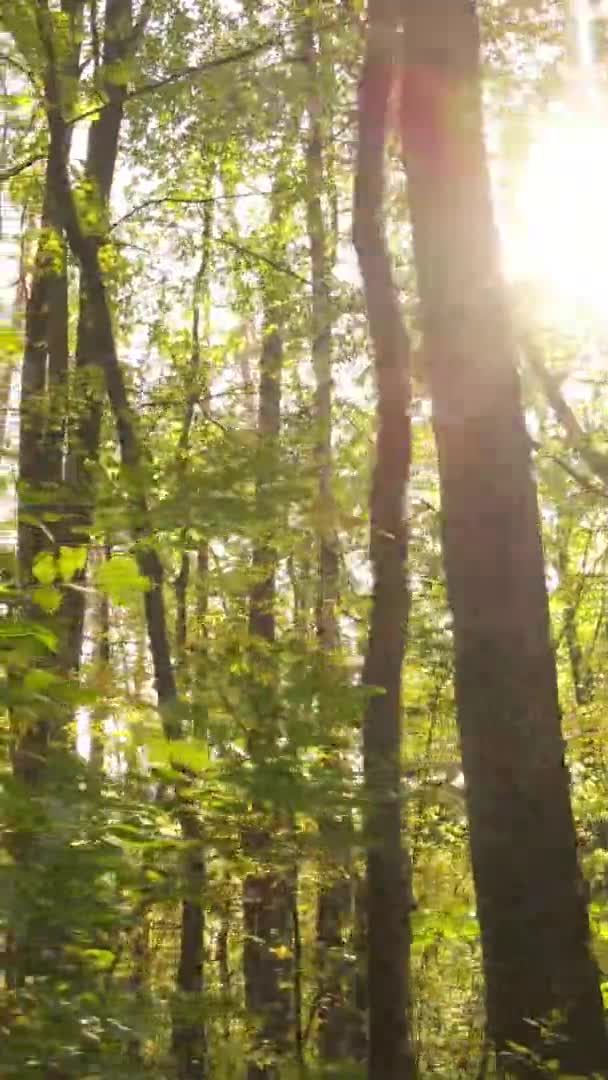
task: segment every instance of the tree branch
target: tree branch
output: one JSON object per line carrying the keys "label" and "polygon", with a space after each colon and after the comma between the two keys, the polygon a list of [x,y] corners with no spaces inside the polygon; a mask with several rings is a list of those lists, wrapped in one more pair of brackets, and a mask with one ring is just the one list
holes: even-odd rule
{"label": "tree branch", "polygon": [[183,196],[166,196],[150,198],[132,208],[110,225],[110,230],[115,229],[141,212],[151,207],[167,204],[173,205],[178,204],[204,206],[222,201],[230,201],[245,198],[270,196],[271,192],[246,192],[232,195],[227,194],[209,197]]}
{"label": "tree branch", "polygon": [[[243,49],[194,65],[188,66],[165,76],[158,80],[134,88],[125,95],[125,103],[190,77],[201,77],[224,66],[254,57],[281,43],[282,39],[275,36]],[[47,155],[43,153],[31,157],[0,172],[0,183],[23,171],[38,161],[43,160]],[[97,115],[108,107],[110,103],[104,103],[92,107],[64,121],[66,127]],[[300,61],[302,57],[282,57],[283,61]]]}
{"label": "tree branch", "polygon": [[541,350],[527,343],[525,354],[543,389],[548,402],[565,431],[572,448],[578,451],[588,467],[606,489],[608,486],[608,455],[597,450],[591,445],[589,436],[582,428],[574,412],[562,394],[557,380],[547,368],[542,357]]}
{"label": "tree branch", "polygon": [[48,155],[45,153],[36,153],[28,158],[9,167],[0,171],[0,184],[11,178],[19,174],[36,163],[45,160]]}

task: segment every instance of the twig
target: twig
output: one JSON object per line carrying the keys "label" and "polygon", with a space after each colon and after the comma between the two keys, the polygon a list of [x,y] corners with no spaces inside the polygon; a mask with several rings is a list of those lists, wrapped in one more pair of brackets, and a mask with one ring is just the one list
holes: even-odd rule
{"label": "twig", "polygon": [[233,195],[227,194],[209,197],[183,196],[166,196],[150,198],[132,208],[110,225],[110,231],[117,228],[144,210],[148,208],[165,204],[181,204],[199,206],[204,206],[218,202],[258,196],[262,197],[269,196],[271,192],[245,192]]}
{"label": "twig", "polygon": [[608,455],[597,450],[590,444],[589,436],[581,426],[574,412],[563,396],[556,379],[545,365],[540,350],[528,343],[525,353],[529,363],[540,382],[551,407],[566,433],[571,444],[580,454],[587,465],[604,487],[608,487]]}
{"label": "twig", "polygon": [[235,251],[244,257],[252,260],[261,262],[278,272],[291,277],[308,287],[312,284],[308,279],[294,271],[287,265],[276,261],[263,253],[254,251],[223,235],[216,237],[216,242],[221,243]]}

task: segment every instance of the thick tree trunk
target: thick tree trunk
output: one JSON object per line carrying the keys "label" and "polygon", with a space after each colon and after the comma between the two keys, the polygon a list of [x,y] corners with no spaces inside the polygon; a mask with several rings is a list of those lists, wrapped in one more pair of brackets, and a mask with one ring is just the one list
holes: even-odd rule
{"label": "thick tree trunk", "polygon": [[371,0],[365,58],[359,91],[359,130],[354,203],[354,239],[364,284],[371,338],[374,350],[378,401],[376,457],[370,500],[370,551],[373,567],[374,587],[363,682],[372,690],[363,724],[367,860],[367,934],[369,1017],[368,1074],[371,1080],[405,1080],[417,1074],[411,1039],[409,990],[410,900],[409,862],[402,844],[401,797],[401,673],[405,644],[408,601],[406,574],[407,532],[404,509],[410,463],[409,378],[409,345],[397,299],[383,230],[384,152],[389,100],[394,74],[394,51],[397,41],[397,6],[394,0]]}
{"label": "thick tree trunk", "polygon": [[[564,1072],[587,1074],[608,1069],[608,1051],[596,968],[590,952],[588,920],[578,865],[550,636],[541,537],[512,335],[500,273],[482,128],[478,29],[475,5],[468,0],[404,0],[404,66],[401,79],[401,125],[407,169],[417,271],[440,470],[445,568],[454,623],[457,704],[469,814],[472,857],[483,949],[489,1033],[509,1071],[540,1076],[541,1067],[519,1065],[508,1051],[511,1042],[558,1061]],[[554,1016],[559,1040],[545,1039],[538,1023]]]}

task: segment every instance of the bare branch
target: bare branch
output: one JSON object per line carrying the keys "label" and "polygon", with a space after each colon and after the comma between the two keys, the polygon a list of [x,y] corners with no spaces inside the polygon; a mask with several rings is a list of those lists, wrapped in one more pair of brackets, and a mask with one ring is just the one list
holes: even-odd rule
{"label": "bare branch", "polygon": [[4,52],[0,52],[0,62],[5,63],[27,76],[30,81],[34,82],[34,76],[31,70],[23,63],[10,54]]}
{"label": "bare branch", "polygon": [[[160,79],[134,88],[127,96],[128,100],[143,96],[190,77],[197,77],[206,75],[210,71],[215,70],[221,67],[257,56],[273,47],[282,44],[282,38],[273,36],[246,48],[201,63],[201,64],[188,66],[168,74]],[[281,62],[292,62],[301,60],[301,57],[290,57],[286,56],[281,58]]]}
{"label": "bare branch", "polygon": [[263,253],[254,251],[229,238],[224,235],[221,235],[215,238],[217,243],[221,243],[237,252],[247,259],[260,262],[268,266],[277,272],[293,278],[309,288],[311,283],[308,279],[294,271],[288,265],[276,261]]}
{"label": "bare branch", "polygon": [[132,208],[110,225],[110,231],[117,228],[143,211],[152,207],[168,204],[172,205],[179,204],[199,206],[204,206],[222,201],[230,201],[244,198],[269,196],[271,192],[247,192],[233,195],[220,195],[211,197],[183,196],[166,196],[150,198]]}

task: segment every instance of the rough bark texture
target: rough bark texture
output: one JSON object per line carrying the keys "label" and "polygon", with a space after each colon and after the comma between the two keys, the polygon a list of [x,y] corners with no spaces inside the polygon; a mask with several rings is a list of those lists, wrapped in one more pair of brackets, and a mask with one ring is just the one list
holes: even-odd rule
{"label": "rough bark texture", "polygon": [[382,690],[370,697],[363,726],[367,859],[367,938],[369,1025],[368,1075],[376,1080],[404,1080],[418,1073],[411,1044],[409,1005],[409,867],[402,844],[401,801],[401,672],[405,643],[408,602],[406,575],[407,534],[404,507],[410,462],[409,380],[409,346],[397,300],[383,229],[384,151],[389,99],[393,80],[398,8],[392,0],[371,0],[366,51],[359,92],[359,128],[354,207],[354,239],[364,284],[370,330],[374,350],[378,401],[376,458],[370,501],[370,545],[374,582],[368,644],[363,675],[364,685]]}
{"label": "rough bark texture", "polygon": [[[483,949],[489,1034],[502,1056],[502,1067],[518,1074],[541,1075],[540,1066],[518,1064],[506,1053],[511,1042],[558,1060],[563,1072],[588,1074],[608,1068],[608,1051],[596,968],[589,949],[589,931],[577,854],[550,636],[540,529],[512,335],[499,268],[482,126],[477,15],[471,0],[404,0],[404,66],[401,76],[401,126],[408,176],[418,281],[441,479],[444,554],[456,649],[456,692],[470,825],[471,848]],[[556,1011],[559,1041],[546,1040],[532,1021],[546,1020]]]}

